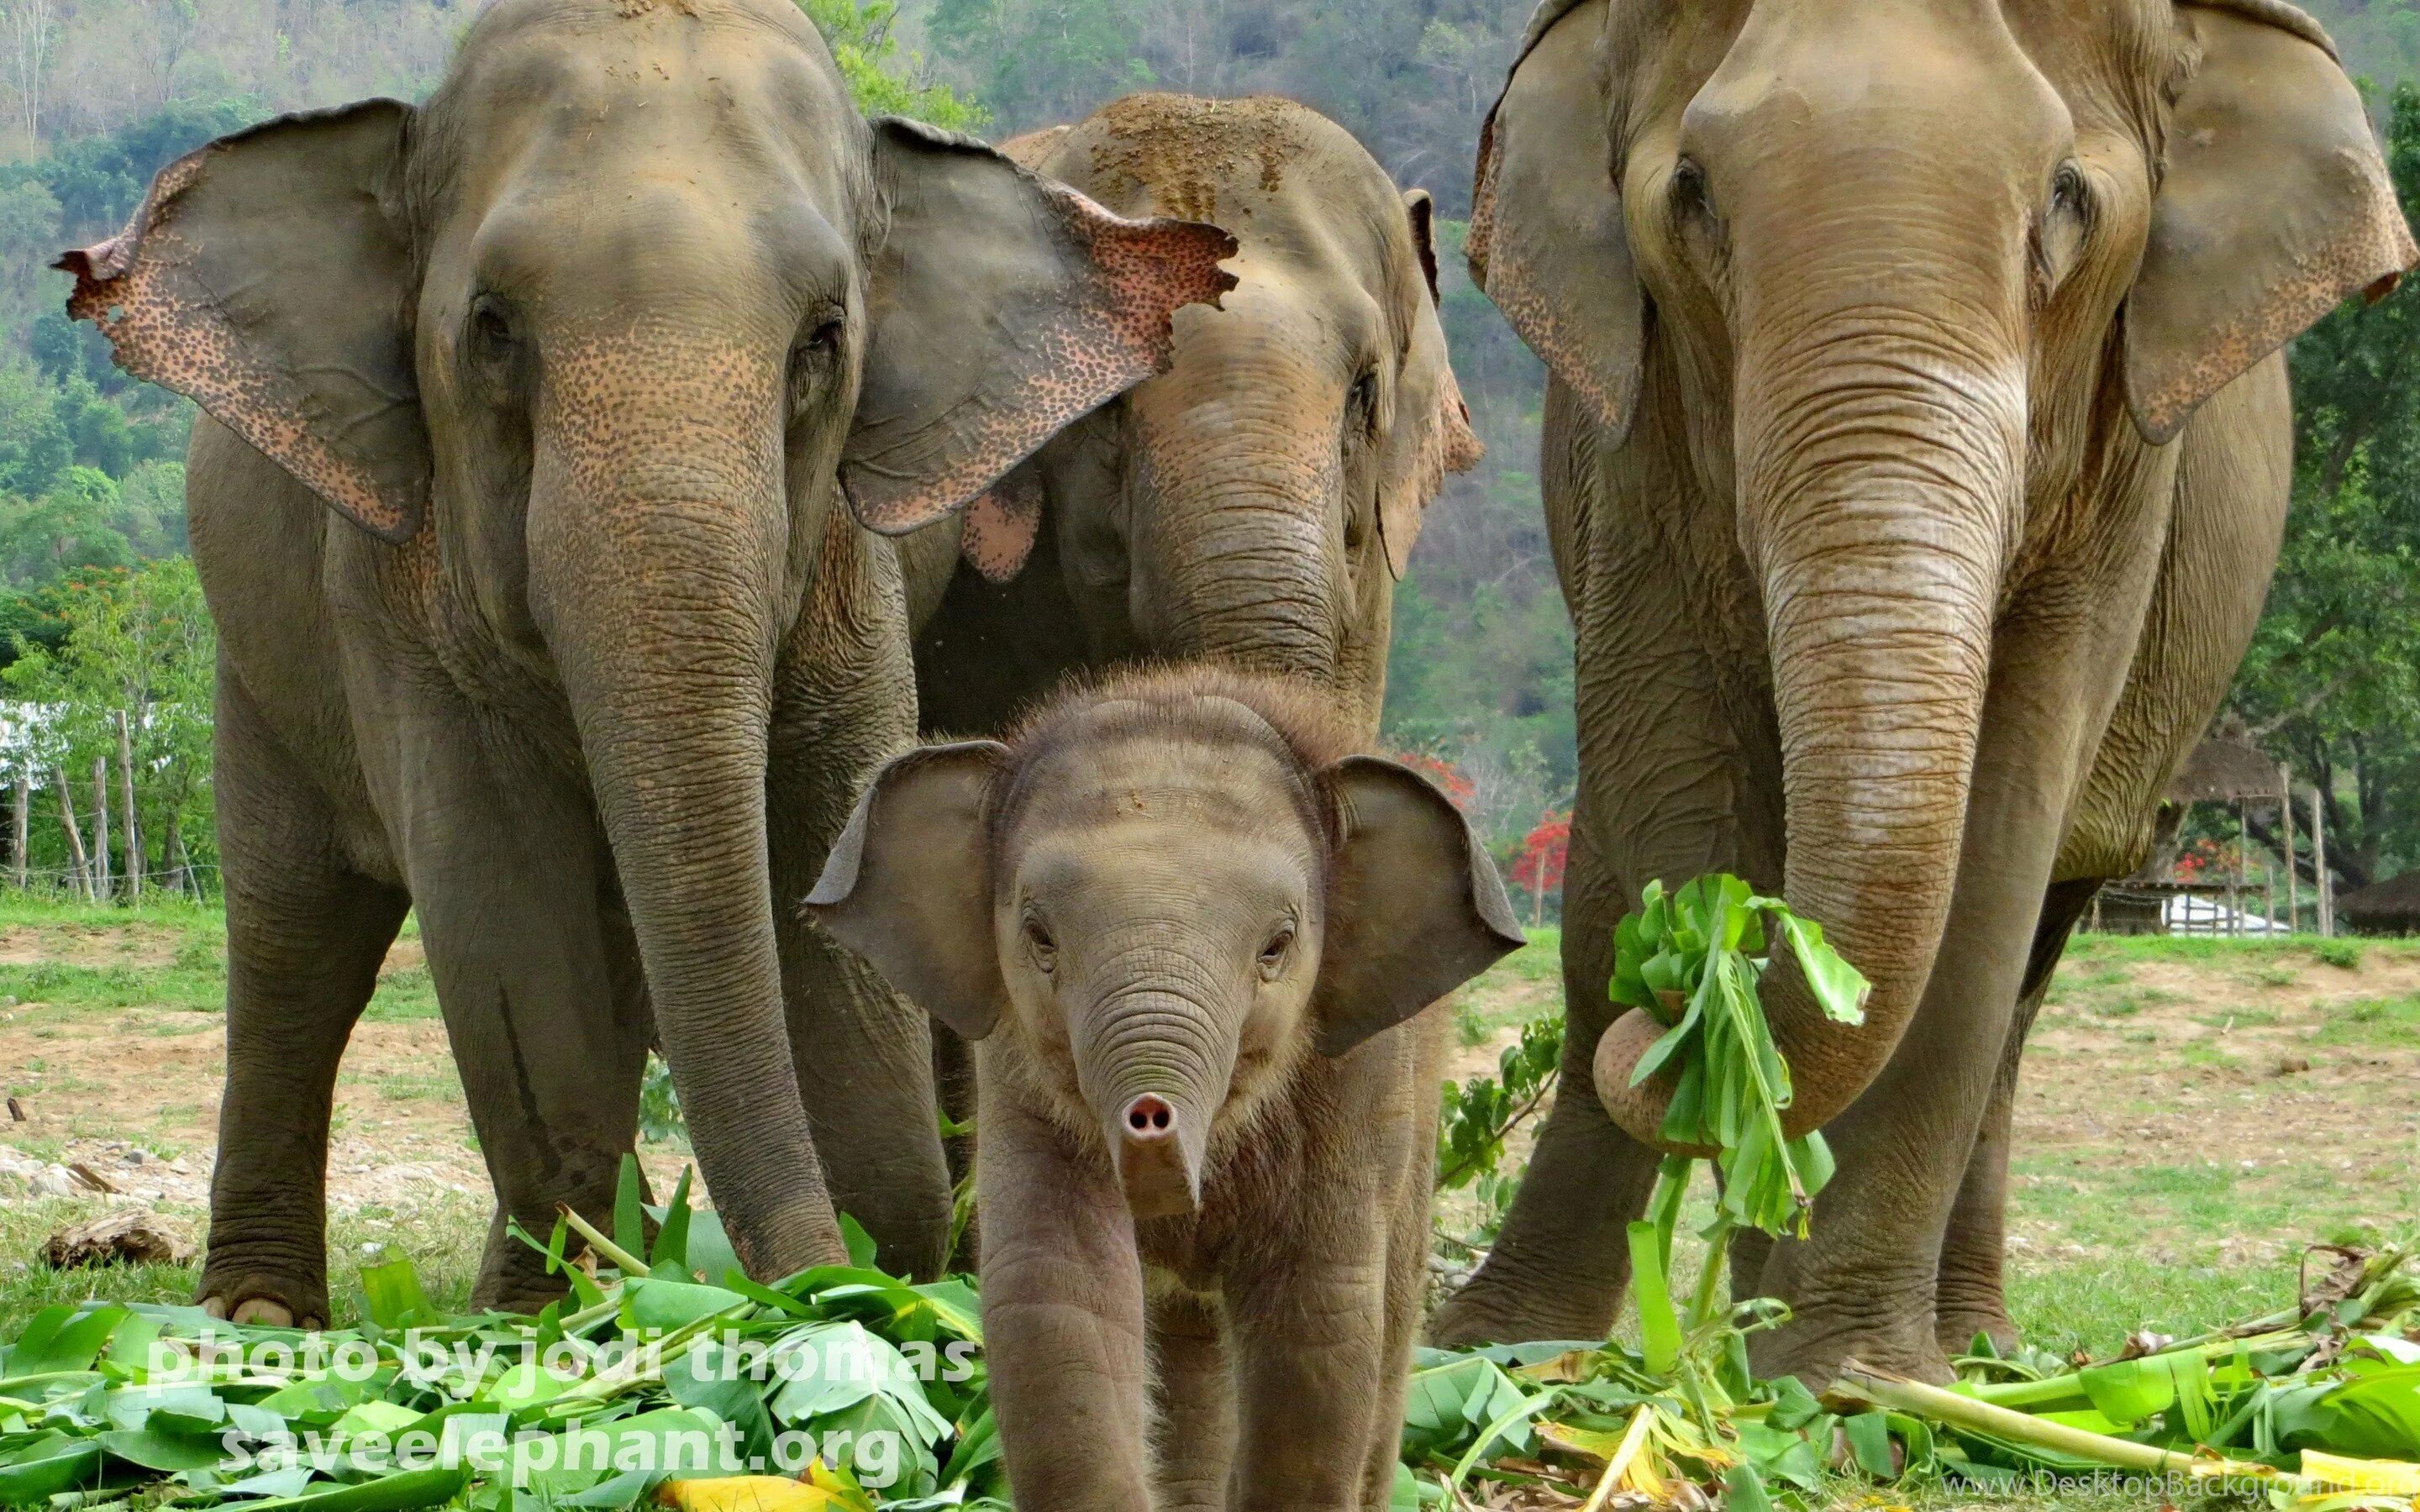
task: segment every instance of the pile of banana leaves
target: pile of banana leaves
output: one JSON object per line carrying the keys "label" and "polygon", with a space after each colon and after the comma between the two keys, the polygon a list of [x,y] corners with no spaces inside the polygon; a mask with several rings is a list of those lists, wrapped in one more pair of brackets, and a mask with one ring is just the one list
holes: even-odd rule
{"label": "pile of banana leaves", "polygon": [[2297,1306],[2198,1337],[2177,1340],[2137,1334],[2115,1358],[2063,1360],[2031,1350],[2003,1358],[1979,1338],[1948,1389],[1852,1365],[1819,1397],[1792,1378],[1759,1382],[1747,1370],[1746,1336],[1786,1316],[1769,1301],[1692,1329],[1674,1371],[1650,1372],[1643,1354],[1617,1344],[1540,1345],[1423,1355],[1413,1381],[1398,1506],[1543,1509],[1725,1505],[1736,1512],[1761,1512],[1778,1499],[1832,1500],[1844,1478],[1903,1486],[1952,1481],[2000,1493],[2077,1487],[2146,1490],[2170,1502],[2191,1488],[2255,1494],[2302,1512],[2376,1506],[2409,1512],[2420,1488],[2420,1291],[2405,1272],[2406,1250],[2363,1253],[2326,1246],[2310,1252]]}
{"label": "pile of banana leaves", "polygon": [[[686,1176],[667,1207],[644,1208],[634,1165],[626,1167],[611,1237],[570,1214],[542,1244],[573,1294],[536,1316],[442,1317],[429,1305],[407,1259],[365,1268],[363,1324],[321,1334],[225,1323],[192,1307],[93,1303],[39,1313],[0,1356],[0,1506],[225,1505],[250,1512],[390,1512],[439,1504],[479,1509],[625,1506],[651,1499],[693,1512],[930,1512],[940,1507],[1007,1512],[983,1370],[977,1297],[964,1279],[911,1287],[872,1267],[873,1245],[851,1227],[852,1265],[811,1270],[768,1287],[747,1280],[712,1214],[689,1209]],[[573,1234],[587,1245],[578,1262],[565,1257]]]}

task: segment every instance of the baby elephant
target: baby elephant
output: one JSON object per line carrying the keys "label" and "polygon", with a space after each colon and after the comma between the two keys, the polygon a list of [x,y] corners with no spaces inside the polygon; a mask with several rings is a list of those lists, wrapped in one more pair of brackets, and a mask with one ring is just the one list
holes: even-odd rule
{"label": "baby elephant", "polygon": [[982,1277],[989,1370],[1006,1462],[1018,1505],[1058,1512],[1245,1508],[1346,1512],[1387,1506],[1425,1265],[1444,1018],[1427,1006],[1523,942],[1497,874],[1450,801],[1410,769],[1354,751],[1347,723],[1311,689],[1222,671],[1133,672],[1049,704],[1010,740],[926,747],[892,762],[865,793],[808,903],[826,928],[977,1046]]}

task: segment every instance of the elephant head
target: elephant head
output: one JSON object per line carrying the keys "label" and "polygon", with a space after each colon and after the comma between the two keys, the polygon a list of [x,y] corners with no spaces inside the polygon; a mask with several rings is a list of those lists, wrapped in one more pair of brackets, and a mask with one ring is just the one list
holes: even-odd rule
{"label": "elephant head", "polygon": [[[1125,214],[1182,214],[1228,225],[1239,238],[1239,290],[1217,309],[1181,313],[1172,364],[1046,453],[1030,473],[1055,516],[1061,557],[1103,652],[1218,658],[1258,670],[1312,676],[1354,698],[1374,730],[1382,690],[1392,591],[1446,472],[1469,469],[1481,455],[1448,360],[1437,312],[1432,203],[1425,191],[1402,192],[1348,131],[1293,101],[1135,95],[1076,123],[1005,147]],[[1014,570],[1046,510],[971,514],[967,555],[988,571]]]}
{"label": "elephant head", "polygon": [[822,39],[787,0],[502,0],[473,24],[445,80],[423,108],[382,100],[280,119],[212,143],[166,168],[121,236],[62,259],[78,281],[70,309],[101,326],[128,370],[178,390],[323,497],[345,522],[396,545],[419,602],[400,607],[475,702],[508,686],[535,687],[562,717],[613,849],[660,1032],[707,1179],[751,1269],[778,1272],[832,1250],[829,1207],[794,1199],[815,1165],[783,1026],[766,835],[767,750],[777,660],[807,607],[819,558],[848,519],[892,531],[945,516],[1072,421],[1164,362],[1174,307],[1220,293],[1231,239],[1207,225],[1123,220],[964,138],[856,112]]}
{"label": "elephant head", "polygon": [[[2119,0],[2086,7],[2030,0],[1549,0],[1483,133],[1470,244],[1471,270],[1612,449],[1651,405],[1659,435],[1681,437],[1699,496],[1728,504],[1754,626],[1742,654],[1767,658],[1786,810],[1785,893],[1873,982],[1862,1030],[1824,1022],[1791,966],[1776,964],[1767,998],[1777,1039],[1797,1070],[1792,1134],[1827,1122],[1887,1063],[1933,968],[1954,885],[1999,620],[2029,569],[2087,537],[2086,512],[2114,471],[2174,470],[2172,440],[2195,408],[2351,292],[2387,288],[2415,256],[2359,100],[2319,28],[2280,0]],[[1633,1012],[1607,1031],[1596,1060],[1600,1096],[1628,1134],[1657,1144],[1668,1089],[1630,1076],[1657,1026]]]}
{"label": "elephant head", "polygon": [[1306,684],[1198,668],[1135,674],[1060,699],[1002,744],[977,742],[926,748],[893,761],[868,788],[807,905],[824,927],[880,965],[949,1026],[973,1040],[1001,1032],[1015,1047],[1001,1072],[1026,1080],[1078,1137],[1109,1153],[1136,1219],[1194,1211],[1212,1155],[1287,1087],[1308,1054],[1341,1056],[1407,1019],[1523,942],[1496,869],[1451,803],[1414,771],[1352,750],[1334,702]]}

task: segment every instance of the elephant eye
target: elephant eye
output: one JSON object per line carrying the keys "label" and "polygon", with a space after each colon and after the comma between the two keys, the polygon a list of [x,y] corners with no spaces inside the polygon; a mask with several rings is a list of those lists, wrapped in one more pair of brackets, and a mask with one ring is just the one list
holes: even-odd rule
{"label": "elephant eye", "polygon": [[2071,160],[2061,164],[2054,177],[2051,197],[2051,206],[2054,212],[2081,216],[2089,213],[2088,186],[2080,167]]}
{"label": "elephant eye", "polygon": [[482,294],[473,301],[465,344],[471,360],[492,374],[502,374],[511,366],[518,350],[508,306],[497,296]]}
{"label": "elephant eye", "polygon": [[1714,215],[1710,189],[1704,168],[1693,159],[1683,157],[1678,161],[1670,177],[1668,191],[1671,205],[1676,212],[1685,216],[1710,219]]}
{"label": "elephant eye", "polygon": [[1285,962],[1296,937],[1295,926],[1290,921],[1277,929],[1259,953],[1258,964],[1264,978],[1273,977]]}
{"label": "elephant eye", "polygon": [[1378,379],[1375,372],[1364,372],[1355,379],[1348,395],[1347,417],[1347,437],[1368,437],[1375,434],[1378,393]]}
{"label": "elephant eye", "polygon": [[845,316],[835,309],[813,319],[793,346],[789,361],[794,414],[804,414],[812,392],[826,380],[837,367],[845,336]]}
{"label": "elephant eye", "polygon": [[1021,931],[1028,954],[1037,968],[1047,974],[1054,969],[1057,948],[1053,937],[1038,917],[1029,914],[1023,920]]}

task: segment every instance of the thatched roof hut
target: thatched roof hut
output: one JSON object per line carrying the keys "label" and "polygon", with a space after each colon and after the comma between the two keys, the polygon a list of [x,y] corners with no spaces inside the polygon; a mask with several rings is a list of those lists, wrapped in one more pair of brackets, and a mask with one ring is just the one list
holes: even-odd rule
{"label": "thatched roof hut", "polygon": [[2407,871],[2394,877],[2336,897],[2335,901],[2335,918],[2350,932],[2360,934],[2396,936],[2420,934],[2420,871]]}
{"label": "thatched roof hut", "polygon": [[2212,733],[2195,748],[2164,793],[2166,802],[2181,805],[2204,802],[2236,802],[2246,798],[2273,800],[2280,797],[2281,773],[2279,763],[2253,746],[2240,725],[2229,720],[2230,726]]}

